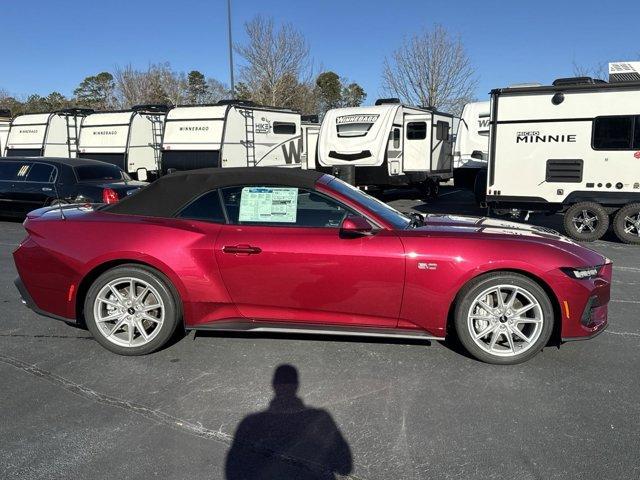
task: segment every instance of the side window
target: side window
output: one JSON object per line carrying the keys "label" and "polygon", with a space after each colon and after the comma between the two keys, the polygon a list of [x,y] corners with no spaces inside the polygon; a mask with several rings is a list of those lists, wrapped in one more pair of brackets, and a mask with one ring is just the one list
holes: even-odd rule
{"label": "side window", "polygon": [[218,190],[214,190],[199,197],[193,201],[179,212],[175,217],[187,219],[207,221],[218,223],[225,223],[226,221],[220,201]]}
{"label": "side window", "polygon": [[16,180],[18,172],[23,165],[19,163],[15,162],[0,162],[0,181],[5,180],[3,181],[7,181]]}
{"label": "side window", "polygon": [[296,124],[289,122],[273,122],[273,134],[281,134],[294,135],[296,132]]}
{"label": "side window", "polygon": [[31,182],[50,183],[54,182],[55,178],[55,174],[56,170],[53,166],[39,163],[35,163],[31,168],[28,173],[26,177],[26,181]]}
{"label": "side window", "polygon": [[446,122],[442,121],[438,121],[436,125],[436,139],[438,140],[442,140],[444,141],[449,140],[449,124]]}
{"label": "side window", "polygon": [[635,119],[634,138],[633,145],[633,149],[635,150],[639,150],[640,148],[640,116],[636,116]]}
{"label": "side window", "polygon": [[630,116],[620,116],[616,117],[602,117],[594,119],[593,130],[593,148],[596,150],[620,150],[631,149],[633,144],[634,124],[634,117]]}
{"label": "side window", "polygon": [[407,122],[406,138],[409,140],[421,140],[426,138],[427,134],[427,126],[426,122]]}
{"label": "side window", "polygon": [[230,222],[235,224],[312,227],[338,228],[345,216],[351,212],[339,203],[319,193],[294,187],[268,186],[246,186],[242,187],[230,187],[222,190],[224,204]]}
{"label": "side window", "polygon": [[393,148],[398,149],[400,148],[400,131],[398,128],[394,128],[392,133],[393,143]]}

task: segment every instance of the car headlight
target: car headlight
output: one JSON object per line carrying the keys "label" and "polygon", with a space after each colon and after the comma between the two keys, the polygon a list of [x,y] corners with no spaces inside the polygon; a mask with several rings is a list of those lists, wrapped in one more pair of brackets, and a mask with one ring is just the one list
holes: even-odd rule
{"label": "car headlight", "polygon": [[595,266],[593,267],[583,267],[579,268],[567,267],[560,268],[564,273],[575,279],[591,279],[597,277],[599,273],[602,266]]}

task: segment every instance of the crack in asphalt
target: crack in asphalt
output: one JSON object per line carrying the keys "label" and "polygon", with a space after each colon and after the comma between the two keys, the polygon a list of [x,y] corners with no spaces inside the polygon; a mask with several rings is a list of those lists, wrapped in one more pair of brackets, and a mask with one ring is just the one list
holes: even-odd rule
{"label": "crack in asphalt", "polygon": [[[120,408],[152,421],[203,439],[213,440],[231,447],[233,436],[220,430],[213,430],[169,414],[163,411],[101,393],[36,366],[0,353],[0,361],[17,369],[58,386],[79,397],[116,408]],[[331,473],[323,465],[304,459],[262,447],[253,443],[243,442],[240,446],[267,457],[271,457],[296,467],[318,474],[324,474]],[[348,480],[361,480],[360,476],[347,475],[339,477]]]}

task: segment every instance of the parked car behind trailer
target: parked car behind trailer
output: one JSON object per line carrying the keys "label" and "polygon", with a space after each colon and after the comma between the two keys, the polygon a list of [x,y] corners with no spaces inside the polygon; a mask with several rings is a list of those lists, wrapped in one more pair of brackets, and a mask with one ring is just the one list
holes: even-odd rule
{"label": "parked car behind trailer", "polygon": [[106,163],[92,160],[42,157],[0,157],[0,215],[16,217],[24,217],[29,211],[50,205],[81,203],[113,203],[146,185],[144,182],[133,181],[127,174],[117,167]]}

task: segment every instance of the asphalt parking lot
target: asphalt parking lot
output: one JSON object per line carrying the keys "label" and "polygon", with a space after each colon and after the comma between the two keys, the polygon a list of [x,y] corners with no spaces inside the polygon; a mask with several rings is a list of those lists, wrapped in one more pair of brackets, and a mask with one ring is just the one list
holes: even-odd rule
{"label": "asphalt parking lot", "polygon": [[[595,339],[547,349],[527,363],[511,367],[484,365],[438,343],[306,337],[191,334],[166,349],[145,357],[120,357],[103,350],[85,331],[35,314],[22,305],[13,284],[15,273],[11,252],[24,235],[20,222],[0,222],[0,301],[2,309],[0,336],[0,478],[41,479],[72,478],[283,479],[343,477],[365,479],[639,479],[640,469],[640,247],[622,245],[611,236],[590,245],[615,262],[609,329]],[[392,192],[384,198],[398,208],[429,212],[477,213],[469,193],[445,187],[439,200],[429,205],[409,193]],[[271,381],[277,366],[288,363],[298,371],[299,389],[280,389],[275,400]],[[560,218],[534,216],[530,222],[558,228]]]}

